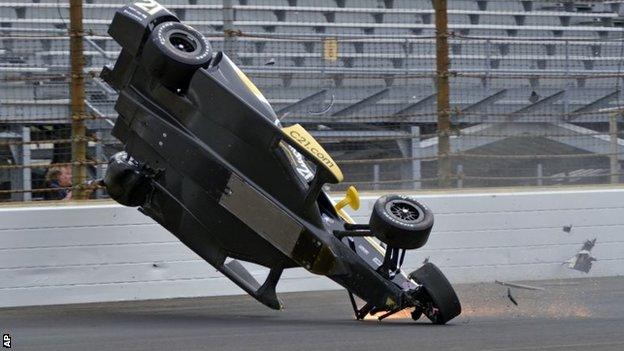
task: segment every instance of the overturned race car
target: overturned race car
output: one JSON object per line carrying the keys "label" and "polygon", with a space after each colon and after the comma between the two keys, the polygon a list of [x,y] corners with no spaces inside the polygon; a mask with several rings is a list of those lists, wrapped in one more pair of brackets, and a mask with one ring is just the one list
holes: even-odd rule
{"label": "overturned race car", "polygon": [[[439,269],[429,262],[408,275],[401,270],[406,250],[417,249],[426,243],[433,225],[433,215],[427,207],[410,197],[398,195],[383,196],[376,201],[368,224],[356,224],[344,210],[345,206],[359,208],[358,192],[351,186],[342,202],[334,203],[323,190],[324,183],[340,183],[344,177],[337,164],[318,142],[300,125],[282,126],[271,106],[252,82],[223,52],[214,52],[205,37],[153,0],[144,0],[118,9],[108,32],[123,47],[114,67],[104,67],[101,77],[120,94],[115,107],[119,115],[112,133],[124,144],[124,150],[111,158],[104,181],[110,196],[123,205],[136,207],[175,235],[187,246],[257,300],[272,309],[281,309],[282,305],[276,294],[276,286],[284,269],[301,266],[313,273],[326,276],[347,289],[357,320],[371,314],[383,319],[404,309],[413,308],[412,316],[415,321],[423,314],[436,324],[445,324],[461,313],[460,303],[452,287]],[[263,283],[258,282],[240,261],[252,262],[269,268],[270,272]],[[364,301],[359,307],[355,296]]]}

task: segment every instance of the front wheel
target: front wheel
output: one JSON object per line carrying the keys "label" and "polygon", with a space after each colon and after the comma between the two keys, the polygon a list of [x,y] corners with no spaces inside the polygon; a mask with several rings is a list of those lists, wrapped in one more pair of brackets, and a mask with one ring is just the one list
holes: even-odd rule
{"label": "front wheel", "polygon": [[186,90],[195,71],[201,67],[207,65],[211,58],[212,52],[209,42],[202,34],[190,26],[177,22],[165,22],[156,26],[145,43],[141,59],[142,64],[153,76],[158,77],[163,85],[175,91]]}
{"label": "front wheel", "polygon": [[433,213],[425,206],[410,197],[397,195],[387,195],[379,198],[374,205],[369,223],[372,231],[375,236],[390,247],[402,249],[415,249],[423,246],[427,241],[434,222]]}
{"label": "front wheel", "polygon": [[461,305],[457,296],[453,288],[442,272],[432,263],[426,263],[425,265],[409,274],[409,278],[422,285],[426,292],[423,303],[424,307],[423,312],[434,324],[444,324],[461,314]]}

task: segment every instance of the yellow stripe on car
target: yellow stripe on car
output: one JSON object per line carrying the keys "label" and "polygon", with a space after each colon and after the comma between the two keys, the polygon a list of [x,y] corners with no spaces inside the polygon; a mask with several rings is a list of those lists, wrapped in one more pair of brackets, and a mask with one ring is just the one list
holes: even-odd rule
{"label": "yellow stripe on car", "polygon": [[282,128],[283,132],[288,139],[300,146],[304,149],[307,156],[316,160],[318,165],[319,165],[329,172],[334,178],[332,183],[338,183],[343,181],[344,177],[342,172],[335,161],[331,157],[317,141],[299,124],[296,124],[291,126]]}
{"label": "yellow stripe on car", "polygon": [[241,69],[236,66],[233,67],[241,80],[250,91],[258,98],[264,102],[268,104],[268,102],[264,96],[254,83],[247,77],[245,73],[240,70]]}

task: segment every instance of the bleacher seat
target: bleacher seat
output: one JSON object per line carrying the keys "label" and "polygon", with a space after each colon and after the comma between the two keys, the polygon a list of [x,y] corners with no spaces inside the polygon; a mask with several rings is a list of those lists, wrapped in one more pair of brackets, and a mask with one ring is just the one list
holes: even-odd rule
{"label": "bleacher seat", "polygon": [[322,23],[327,22],[326,18],[321,12],[301,11],[287,11],[285,15],[285,20],[288,22],[310,22],[312,23],[317,22]]}
{"label": "bleacher seat", "polygon": [[[378,0],[301,0],[295,2],[287,0],[235,0],[235,26],[245,34],[254,34],[257,38],[238,38],[237,43],[238,60],[244,69],[253,72],[272,70],[270,75],[258,74],[256,82],[269,98],[279,101],[276,106],[283,106],[316,92],[323,87],[331,87],[343,107],[375,92],[381,87],[403,84],[405,94],[431,88],[433,79],[427,76],[435,72],[434,16],[431,0],[394,0],[392,9],[384,9],[387,2]],[[614,25],[617,15],[612,4],[568,5],[545,1],[479,1],[460,0],[448,2],[450,29],[459,35],[473,38],[451,38],[451,69],[474,74],[508,74],[511,78],[496,78],[485,80],[480,77],[453,77],[450,84],[460,87],[510,88],[522,91],[531,86],[544,86],[565,88],[577,85],[577,80],[538,76],[543,72],[554,72],[562,76],[566,70],[575,74],[593,74],[597,72],[617,72],[622,50],[622,29]],[[50,66],[68,67],[69,39],[46,39],[25,40],[17,52],[14,39],[0,40],[0,67],[28,68],[33,69]],[[68,22],[68,9],[28,1],[18,9],[0,4],[0,26],[25,30],[64,29]],[[167,5],[204,34],[220,36],[223,30],[221,10],[205,7],[222,4],[222,0],[196,1],[201,7],[191,8],[188,0],[162,0]],[[90,0],[85,2],[85,28],[89,34],[105,35],[117,0]],[[102,65],[113,62],[86,43],[88,71],[98,72]],[[328,37],[337,37],[339,44],[337,61],[323,59],[324,41]],[[112,39],[93,39],[99,47],[114,57],[119,47]],[[584,79],[583,85],[589,89],[606,86],[614,78]],[[512,98],[497,102],[502,106],[517,104]],[[222,40],[214,40],[215,49],[222,49]],[[408,53],[402,40],[411,40]],[[274,36],[291,39],[278,42]],[[523,42],[522,38],[540,38]],[[320,8],[312,12],[305,7]],[[274,65],[265,66],[272,58]],[[387,100],[380,105],[393,105]],[[296,37],[310,38],[310,42]],[[104,110],[107,102],[100,102]],[[566,49],[565,38],[570,39]],[[98,86],[90,88],[97,92]],[[347,40],[356,38],[364,41]]]}
{"label": "bleacher seat", "polygon": [[370,14],[364,13],[345,13],[339,12],[335,14],[335,22],[340,23],[356,23],[360,24],[369,23],[375,23],[374,19]]}
{"label": "bleacher seat", "polygon": [[[494,11],[507,12],[511,11],[524,12],[524,9],[520,1],[487,1],[487,11]],[[458,3],[462,3],[464,1],[458,1]]]}
{"label": "bleacher seat", "polygon": [[[432,8],[432,4],[430,0],[394,0],[394,8],[415,9],[430,9]],[[454,1],[453,1],[448,2],[452,5],[453,5]],[[470,3],[472,2],[467,2]]]}
{"label": "bleacher seat", "polygon": [[297,6],[306,7],[337,7],[337,3],[336,0],[297,0]]}
{"label": "bleacher seat", "polygon": [[[288,0],[240,0],[238,1],[240,5],[259,6],[289,6],[289,4]],[[217,4],[222,4],[222,0],[216,0]],[[211,1],[215,2],[215,0]]]}
{"label": "bleacher seat", "polygon": [[385,8],[383,0],[346,0],[346,7],[361,8]]}

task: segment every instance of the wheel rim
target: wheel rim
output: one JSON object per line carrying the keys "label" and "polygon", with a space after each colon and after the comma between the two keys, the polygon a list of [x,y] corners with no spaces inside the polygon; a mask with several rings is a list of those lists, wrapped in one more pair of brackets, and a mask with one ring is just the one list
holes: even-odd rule
{"label": "wheel rim", "polygon": [[417,206],[408,201],[400,200],[392,200],[387,203],[385,207],[386,211],[393,219],[406,223],[410,224],[419,222],[423,220],[424,214],[422,210]]}
{"label": "wheel rim", "polygon": [[184,54],[190,54],[198,51],[200,46],[196,39],[192,37],[186,33],[181,31],[173,31],[169,34],[168,43],[178,52]]}

